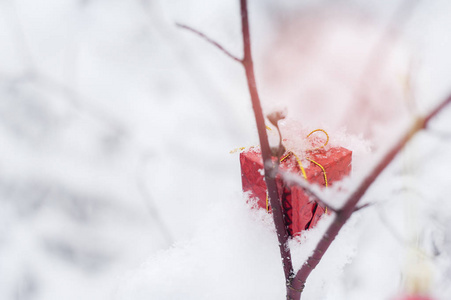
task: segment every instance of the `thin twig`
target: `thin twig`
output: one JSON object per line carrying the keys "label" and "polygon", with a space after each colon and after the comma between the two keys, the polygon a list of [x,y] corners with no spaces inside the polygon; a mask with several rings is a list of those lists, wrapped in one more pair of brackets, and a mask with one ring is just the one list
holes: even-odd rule
{"label": "thin twig", "polygon": [[355,208],[354,211],[355,212],[359,211],[366,208],[373,206],[376,203],[367,203],[365,204],[364,204]]}
{"label": "thin twig", "polygon": [[141,155],[140,160],[139,168],[136,173],[136,183],[139,191],[149,212],[152,217],[153,221],[157,224],[165,240],[168,247],[172,245],[174,241],[173,236],[169,228],[166,224],[161,217],[154,200],[144,180],[144,172],[147,165],[149,161],[150,155],[147,151]]}
{"label": "thin twig", "polygon": [[193,28],[183,24],[177,23],[176,22],[176,26],[181,27],[179,28],[185,29],[192,32],[196,34],[211,44],[216,47],[220,50],[225,54],[234,60],[240,63],[243,63],[243,61],[232,54],[221,45],[220,44],[201,32]]}
{"label": "thin twig", "polygon": [[246,0],[240,0],[240,6],[242,26],[243,50],[244,54],[243,59],[239,59],[228,51],[221,45],[206,35],[186,25],[175,23],[179,27],[188,30],[196,34],[220,50],[229,57],[243,65],[246,75],[249,90],[253,107],[254,115],[256,120],[263,161],[265,181],[267,186],[269,202],[272,208],[273,216],[279,242],[279,248],[282,259],[285,277],[288,285],[294,275],[291,258],[291,253],[288,244],[289,237],[287,228],[285,224],[284,217],[278,193],[277,185],[275,180],[278,170],[278,159],[274,164],[271,159],[271,151],[266,131],[265,121],[256,85],[251,48],[248,13]]}
{"label": "thin twig", "polygon": [[247,4],[247,0],[240,0],[240,6],[242,25],[243,49],[244,54],[243,59],[239,59],[228,51],[221,45],[206,35],[186,25],[175,23],[179,27],[188,30],[196,34],[208,42],[216,47],[229,57],[243,65],[245,71],[257,126],[262,153],[263,163],[269,201],[271,205],[276,229],[279,242],[279,247],[282,258],[284,272],[287,284],[294,274],[291,259],[291,253],[288,244],[289,235],[284,221],[284,217],[279,197],[275,178],[278,168],[278,160],[272,164],[271,156],[271,152],[267,135],[264,118],[256,85],[251,49]]}
{"label": "thin twig", "polygon": [[166,26],[166,21],[163,16],[164,15],[161,1],[147,0],[141,0],[142,8],[147,15],[146,21],[151,30],[156,32],[161,42],[167,43],[173,51],[169,53],[176,62],[176,65],[189,77],[191,82],[197,86],[197,90],[203,95],[202,99],[211,107],[215,109],[217,115],[221,117],[221,121],[225,124],[226,132],[230,137],[236,138],[244,135],[238,122],[230,122],[231,119],[237,118],[237,112],[227,100],[230,98],[229,92],[220,91],[220,83],[213,79],[207,71],[206,65],[198,63],[198,59],[184,59],[187,57],[193,57],[195,52],[197,58],[197,51],[194,49],[187,49],[184,41],[180,40],[179,36],[175,34],[171,29]]}

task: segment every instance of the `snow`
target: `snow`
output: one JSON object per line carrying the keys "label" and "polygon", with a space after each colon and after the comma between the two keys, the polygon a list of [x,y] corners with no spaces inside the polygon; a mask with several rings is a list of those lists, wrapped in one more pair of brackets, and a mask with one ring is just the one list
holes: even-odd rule
{"label": "snow", "polygon": [[[279,298],[284,292],[284,282],[283,273],[278,259],[274,260],[268,258],[278,256],[278,250],[277,241],[271,220],[267,214],[262,211],[251,211],[238,196],[234,200],[227,203],[216,203],[209,206],[205,211],[206,215],[200,225],[193,238],[188,242],[177,244],[170,249],[161,252],[153,257],[138,270],[130,274],[121,290],[119,299],[213,299],[250,299],[254,298],[265,299],[272,299]],[[198,291],[204,289],[203,293]]]}
{"label": "snow", "polygon": [[[75,299],[284,299],[285,286],[273,221],[264,210],[256,210],[247,204],[241,189],[238,153],[228,154],[234,148],[259,144],[242,67],[196,36],[175,27],[174,22],[181,22],[207,33],[240,58],[241,46],[238,1],[156,1],[85,0],[43,1],[18,0],[0,2],[0,228],[0,299],[70,300]],[[274,107],[287,107],[288,123],[297,121],[307,134],[318,127],[327,131],[331,143],[353,150],[353,177],[346,180],[340,187],[353,187],[399,135],[413,114],[425,113],[449,93],[450,5],[446,0],[420,3],[407,23],[393,36],[397,46],[381,83],[373,88],[370,106],[388,112],[389,118],[375,123],[373,115],[353,114],[340,101],[352,108],[351,87],[362,63],[399,1],[339,1],[347,5],[314,14],[326,1],[249,1],[258,86],[266,113]],[[451,145],[448,131],[450,108],[432,122],[429,130],[419,134],[367,192],[361,203],[376,203],[356,213],[344,227],[308,281],[303,299],[392,299],[412,288],[410,283],[420,280],[437,300],[450,298],[451,209],[448,195]],[[283,25],[299,9],[302,16],[316,17],[324,30],[316,33],[319,43],[310,62],[307,56],[296,61],[296,50],[289,50],[290,39],[280,42],[281,54],[270,58]],[[316,227],[291,243],[294,263],[298,268],[333,218],[324,218]],[[413,112],[396,102],[403,96],[401,82],[392,79],[409,71],[413,60],[412,78],[416,107]],[[295,71],[289,81],[269,81],[270,67],[285,54],[293,55],[287,70]],[[317,101],[313,106],[297,100],[300,95],[309,95],[312,89]],[[325,192],[329,201],[343,201],[336,188]],[[380,124],[360,132],[355,124]],[[338,16],[322,22],[322,16]],[[295,139],[297,132],[284,132]],[[295,26],[286,33],[297,33]]]}

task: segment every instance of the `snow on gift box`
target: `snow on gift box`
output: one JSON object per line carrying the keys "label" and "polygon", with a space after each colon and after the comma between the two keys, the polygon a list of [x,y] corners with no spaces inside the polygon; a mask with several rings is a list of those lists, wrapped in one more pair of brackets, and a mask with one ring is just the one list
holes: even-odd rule
{"label": "snow on gift box", "polygon": [[[351,170],[352,155],[352,151],[341,147],[332,147],[324,148],[327,144],[327,140],[323,146],[307,150],[302,154],[287,150],[280,160],[280,170],[283,171],[301,175],[310,183],[316,183],[326,187],[350,174]],[[310,200],[309,197],[302,188],[286,181],[278,174],[276,178],[279,196],[284,212],[285,220],[290,236],[293,236],[316,225],[320,217],[325,213],[327,213],[327,209],[315,202]],[[255,199],[258,207],[263,208],[270,212],[271,208],[268,202],[266,184],[264,180],[262,160],[261,152],[259,147],[251,147],[240,153],[240,158],[243,192],[248,192],[251,199]],[[312,132],[321,131],[328,135],[324,130],[316,130]]]}

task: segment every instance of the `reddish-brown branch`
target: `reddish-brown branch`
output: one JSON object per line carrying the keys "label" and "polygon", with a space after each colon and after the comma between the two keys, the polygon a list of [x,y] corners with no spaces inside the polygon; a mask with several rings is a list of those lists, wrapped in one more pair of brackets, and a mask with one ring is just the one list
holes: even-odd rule
{"label": "reddish-brown branch", "polygon": [[201,32],[186,25],[178,23],[176,23],[176,26],[181,27],[179,28],[185,29],[194,33],[202,38],[211,44],[216,47],[220,50],[225,54],[234,60],[240,63],[243,61],[232,54],[221,45],[220,44]]}
{"label": "reddish-brown branch", "polygon": [[451,97],[450,95],[447,99],[440,104],[433,110],[424,118],[424,128],[427,128],[428,124],[429,126],[429,121],[433,118],[447,106],[451,101]]}
{"label": "reddish-brown branch", "polygon": [[242,32],[244,53],[243,64],[245,71],[257,126],[263,161],[264,168],[265,180],[267,186],[269,202],[272,208],[273,216],[279,243],[279,247],[282,259],[284,272],[287,283],[292,280],[293,272],[290,250],[288,246],[288,232],[286,227],[277,189],[277,185],[275,179],[278,168],[278,164],[271,161],[271,152],[266,131],[265,122],[263,113],[257,89],[252,58],[250,37],[249,28],[249,20],[246,0],[240,0],[240,5],[242,25]]}
{"label": "reddish-brown branch", "polygon": [[439,105],[431,112],[426,117],[417,119],[410,129],[398,143],[385,155],[374,169],[362,182],[354,192],[350,195],[343,208],[336,213],[334,220],[328,228],[313,252],[313,253],[302,266],[291,283],[293,289],[289,289],[290,293],[287,299],[299,299],[308,277],[312,271],[317,265],[335,238],[342,227],[352,214],[358,202],[362,197],[371,185],[396,156],[406,145],[419,130],[425,129],[430,120],[434,117],[445,107],[451,102],[451,95]]}
{"label": "reddish-brown branch", "polygon": [[242,26],[243,48],[244,56],[242,60],[234,56],[221,45],[202,33],[188,26],[181,24],[175,24],[179,27],[190,31],[196,34],[219,49],[225,54],[234,60],[240,62],[244,67],[251,99],[258,132],[261,149],[264,168],[264,176],[268,192],[268,198],[272,209],[274,221],[276,229],[283,266],[285,276],[288,287],[294,275],[291,258],[291,253],[288,244],[289,235],[286,227],[279,197],[275,178],[278,171],[278,160],[273,164],[271,157],[271,151],[266,131],[265,121],[256,84],[251,48],[248,13],[246,0],[240,0],[240,7]]}

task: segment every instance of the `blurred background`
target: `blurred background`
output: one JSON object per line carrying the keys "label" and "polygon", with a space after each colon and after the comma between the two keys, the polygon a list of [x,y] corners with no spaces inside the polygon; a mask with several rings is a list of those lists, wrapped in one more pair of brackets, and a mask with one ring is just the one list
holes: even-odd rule
{"label": "blurred background", "polygon": [[[93,299],[111,299],[123,277],[150,257],[194,237],[203,217],[214,203],[226,203],[232,198],[241,201],[239,159],[228,152],[237,147],[257,144],[257,136],[244,74],[241,66],[195,35],[174,26],[179,22],[204,32],[240,58],[242,49],[238,0],[5,0],[0,2],[0,299],[28,300]],[[375,1],[361,0],[319,1],[249,1],[253,48],[258,82],[265,111],[287,106],[289,117],[314,128],[325,127],[332,133],[339,130],[358,136],[376,150],[401,131],[411,116],[424,112],[446,96],[451,87],[451,4],[446,0],[423,1]],[[407,161],[407,165],[434,165],[425,171],[414,171],[436,183],[434,202],[424,206],[446,208],[445,186],[451,178],[445,167],[451,160],[446,154],[451,146],[445,133],[450,122],[443,118],[434,127],[446,136],[428,136],[418,143],[415,157]],[[449,249],[447,230],[451,215],[441,211],[435,218],[444,221],[433,227],[443,249]],[[449,260],[444,260],[442,274],[449,274]]]}

